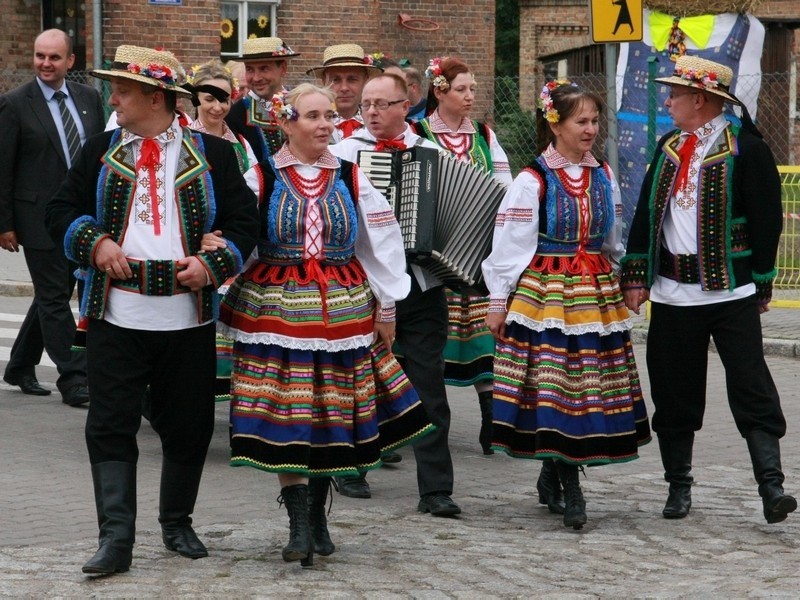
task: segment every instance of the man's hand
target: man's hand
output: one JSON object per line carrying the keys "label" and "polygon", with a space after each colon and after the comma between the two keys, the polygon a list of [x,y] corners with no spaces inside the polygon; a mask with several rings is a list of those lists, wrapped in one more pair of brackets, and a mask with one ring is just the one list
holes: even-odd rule
{"label": "man's hand", "polygon": [[19,243],[18,243],[15,231],[14,230],[0,233],[0,247],[8,251],[13,252],[19,252]]}
{"label": "man's hand", "polygon": [[97,270],[104,271],[113,279],[122,279],[126,280],[132,278],[132,272],[126,256],[120,246],[110,238],[107,237],[100,241],[94,255],[94,265]]}
{"label": "man's hand", "polygon": [[649,299],[649,290],[643,288],[637,289],[625,290],[623,293],[624,302],[627,308],[638,315],[640,312],[640,306]]}
{"label": "man's hand", "polygon": [[184,286],[189,287],[192,291],[196,292],[207,286],[209,282],[207,272],[202,262],[196,256],[190,256],[178,260],[177,263],[180,269],[176,276],[179,283]]}
{"label": "man's hand", "polygon": [[201,240],[201,245],[200,250],[203,252],[211,252],[220,249],[228,248],[226,241],[222,236],[222,230],[217,230],[212,232],[204,234]]}

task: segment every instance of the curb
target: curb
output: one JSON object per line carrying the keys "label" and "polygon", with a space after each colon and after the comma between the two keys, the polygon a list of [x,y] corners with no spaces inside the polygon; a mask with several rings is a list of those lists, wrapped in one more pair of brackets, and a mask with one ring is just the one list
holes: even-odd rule
{"label": "curb", "polygon": [[32,282],[1,281],[0,282],[0,296],[11,296],[15,297],[26,296],[33,296],[33,292],[34,290]]}

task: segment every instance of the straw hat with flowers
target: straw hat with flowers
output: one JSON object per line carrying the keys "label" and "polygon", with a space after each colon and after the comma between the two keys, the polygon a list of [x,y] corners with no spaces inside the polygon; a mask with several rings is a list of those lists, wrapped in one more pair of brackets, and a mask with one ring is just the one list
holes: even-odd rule
{"label": "straw hat with flowers", "polygon": [[333,67],[363,67],[369,71],[382,72],[381,68],[374,64],[374,58],[370,55],[366,55],[361,45],[349,43],[330,46],[326,48],[323,54],[323,61],[322,65],[310,69],[305,73],[309,75],[313,74],[322,77],[325,69]]}
{"label": "straw hat with flowers", "polygon": [[278,37],[259,37],[245,40],[242,50],[242,54],[236,59],[243,62],[252,61],[279,60],[300,56],[300,54],[295,52]]}
{"label": "straw hat with flowers", "polygon": [[93,70],[90,74],[101,79],[110,80],[114,78],[129,79],[166,90],[173,91],[180,96],[191,97],[191,92],[181,87],[186,81],[186,74],[178,60],[171,52],[130,45],[121,45],[117,49],[114,59],[109,69]]}
{"label": "straw hat with flowers", "polygon": [[654,79],[655,81],[672,86],[681,86],[696,89],[719,96],[732,103],[741,104],[738,100],[730,94],[730,87],[733,77],[733,71],[728,67],[709,60],[686,54],[677,58],[673,74],[668,77]]}

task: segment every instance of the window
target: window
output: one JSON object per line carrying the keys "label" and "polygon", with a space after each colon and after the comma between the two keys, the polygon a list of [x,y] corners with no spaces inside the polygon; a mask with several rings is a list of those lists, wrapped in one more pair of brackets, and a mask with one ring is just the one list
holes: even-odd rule
{"label": "window", "polygon": [[74,70],[82,70],[86,69],[86,28],[85,3],[77,0],[45,0],[42,4],[42,17],[43,29],[55,28],[63,30],[71,37],[75,56]]}
{"label": "window", "polygon": [[221,39],[221,54],[223,59],[230,58],[240,55],[245,40],[249,38],[275,36],[277,31],[276,22],[277,8],[281,0],[243,0],[239,1],[222,1],[221,8],[220,35]]}

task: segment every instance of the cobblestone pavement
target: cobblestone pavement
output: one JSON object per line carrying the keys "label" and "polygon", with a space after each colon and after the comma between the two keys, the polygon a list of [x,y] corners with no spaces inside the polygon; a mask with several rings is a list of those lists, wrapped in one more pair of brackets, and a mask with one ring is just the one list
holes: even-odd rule
{"label": "cobblestone pavement", "polygon": [[[481,454],[477,441],[479,411],[473,390],[449,388],[453,419],[451,438],[456,474],[454,498],[464,510],[460,519],[441,519],[418,513],[414,460],[410,449],[403,449],[404,462],[369,474],[374,498],[362,501],[335,495],[329,520],[336,551],[331,557],[316,557],[313,570],[282,562],[280,551],[288,537],[288,517],[276,501],[279,491],[276,477],[248,468],[233,469],[227,465],[227,404],[218,404],[216,427],[194,516],[196,529],[209,547],[210,557],[192,562],[164,549],[156,517],[160,456],[157,437],[145,421],[140,432],[139,511],[133,564],[130,572],[105,578],[86,578],[79,569],[96,549],[97,526],[83,432],[86,409],[65,407],[56,391],[49,397],[26,396],[0,381],[0,597],[19,598],[127,597],[268,598],[298,595],[311,598],[495,598],[730,597],[797,596],[800,583],[796,562],[800,540],[800,512],[778,525],[765,524],[745,444],[734,427],[724,395],[724,375],[715,354],[710,359],[706,421],[695,446],[693,506],[688,518],[671,522],[660,517],[666,493],[656,442],[641,448],[641,459],[626,464],[587,469],[582,479],[589,521],[582,531],[567,529],[537,501],[535,486],[539,463]],[[800,452],[800,390],[797,359],[771,353],[768,360],[781,395],[790,430],[782,444],[787,493],[800,494],[797,463]],[[24,314],[29,298],[0,297],[0,312]],[[37,374],[44,385],[55,391],[55,369],[41,365]],[[635,346],[647,397],[648,384],[642,344]],[[779,315],[775,320],[797,339],[800,330]],[[14,331],[6,323],[2,342],[10,347]]]}

